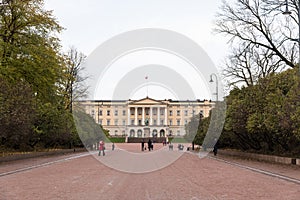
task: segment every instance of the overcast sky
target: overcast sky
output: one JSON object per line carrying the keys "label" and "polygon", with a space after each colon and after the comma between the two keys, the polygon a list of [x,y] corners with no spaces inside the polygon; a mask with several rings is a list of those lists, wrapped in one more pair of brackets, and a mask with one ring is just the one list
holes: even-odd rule
{"label": "overcast sky", "polygon": [[[142,28],[160,28],[175,31],[188,37],[199,44],[207,53],[217,67],[219,67],[225,57],[227,47],[225,38],[220,35],[216,35],[212,33],[216,13],[221,4],[221,0],[124,0],[45,0],[45,6],[47,10],[53,10],[54,15],[65,29],[60,37],[65,50],[72,45],[88,56],[100,45],[105,41],[117,35],[125,32]],[[197,96],[197,98],[207,98],[211,97],[210,91],[205,91],[202,96]]]}

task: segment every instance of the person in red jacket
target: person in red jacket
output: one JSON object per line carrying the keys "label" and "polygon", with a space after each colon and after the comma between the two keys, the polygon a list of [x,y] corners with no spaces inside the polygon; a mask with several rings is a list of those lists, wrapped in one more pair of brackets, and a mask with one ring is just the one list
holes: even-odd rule
{"label": "person in red jacket", "polygon": [[99,143],[99,151],[98,156],[101,156],[101,150],[103,154],[104,157],[105,155],[105,150],[104,152],[105,148],[105,145],[103,141],[101,140]]}

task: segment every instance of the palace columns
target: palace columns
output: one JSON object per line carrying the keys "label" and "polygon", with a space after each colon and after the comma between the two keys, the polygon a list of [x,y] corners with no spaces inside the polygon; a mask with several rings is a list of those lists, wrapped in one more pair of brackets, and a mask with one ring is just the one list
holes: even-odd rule
{"label": "palace columns", "polygon": [[128,117],[127,121],[128,119],[127,125],[131,125],[130,114],[131,114],[130,111],[130,107],[128,107]]}
{"label": "palace columns", "polygon": [[145,107],[142,107],[142,125],[145,125]]}
{"label": "palace columns", "polygon": [[157,125],[160,125],[160,107],[157,107]]}
{"label": "palace columns", "polygon": [[165,107],[165,113],[164,111],[165,116],[164,125],[167,125],[167,107]]}
{"label": "palace columns", "polygon": [[134,125],[138,125],[138,121],[137,117],[138,115],[137,111],[137,107],[135,107],[135,120]]}
{"label": "palace columns", "polygon": [[149,125],[153,125],[152,116],[152,107],[150,107],[150,121]]}

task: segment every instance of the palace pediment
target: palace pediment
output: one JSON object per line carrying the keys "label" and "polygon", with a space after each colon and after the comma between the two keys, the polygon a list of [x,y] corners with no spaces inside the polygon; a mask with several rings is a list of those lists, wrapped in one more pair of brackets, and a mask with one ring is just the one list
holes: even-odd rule
{"label": "palace pediment", "polygon": [[129,105],[166,105],[166,103],[162,101],[153,99],[148,97],[146,98],[144,98],[139,100],[135,100],[130,102]]}

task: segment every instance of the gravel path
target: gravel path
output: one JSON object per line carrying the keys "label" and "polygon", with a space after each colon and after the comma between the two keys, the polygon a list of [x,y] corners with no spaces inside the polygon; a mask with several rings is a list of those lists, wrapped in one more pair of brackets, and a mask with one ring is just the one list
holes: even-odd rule
{"label": "gravel path", "polygon": [[[102,200],[111,199],[119,200],[149,199],[153,200],[170,199],[212,200],[251,199],[300,199],[300,185],[273,177],[258,173],[222,162],[208,157],[200,160],[196,154],[185,153],[170,165],[162,169],[148,173],[142,173],[138,174],[121,172],[108,167],[97,160],[105,157],[97,158],[90,156],[85,156],[74,159],[70,159],[41,167],[13,174],[0,177],[0,199],[10,200],[17,199],[91,199],[98,199]],[[0,170],[5,171],[23,166],[16,162],[5,165],[7,166],[0,165]],[[111,152],[107,152],[105,159],[114,158],[118,151]],[[134,151],[135,146],[128,146],[129,151]],[[163,152],[162,148],[155,153]],[[291,171],[291,177],[293,172],[297,173],[300,171]],[[143,152],[144,155],[150,155],[149,153]],[[63,159],[67,157],[57,157]]]}

